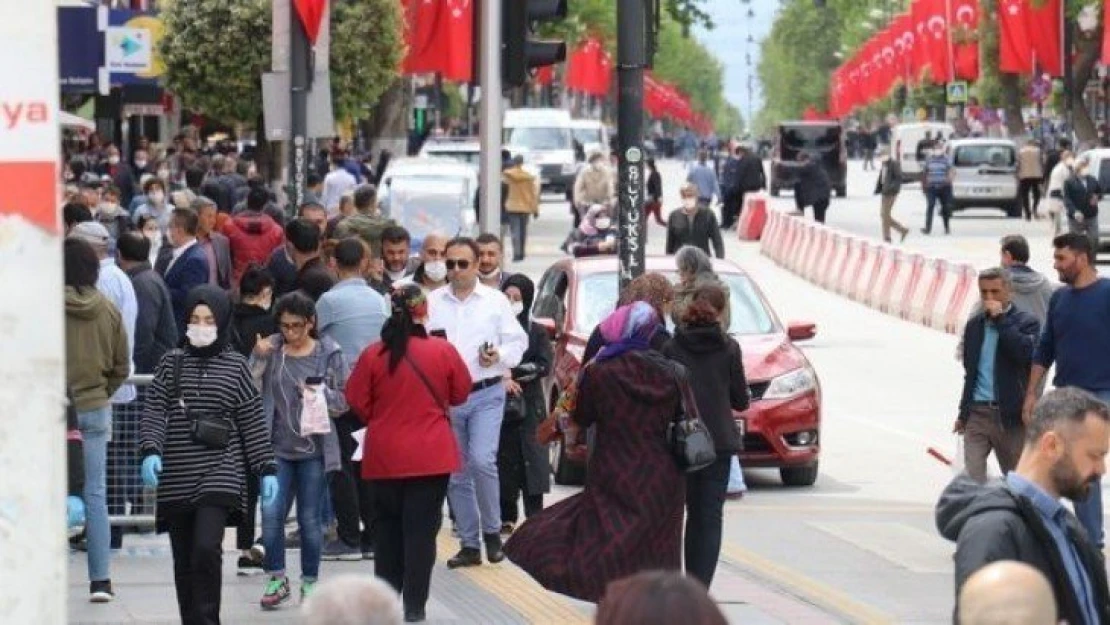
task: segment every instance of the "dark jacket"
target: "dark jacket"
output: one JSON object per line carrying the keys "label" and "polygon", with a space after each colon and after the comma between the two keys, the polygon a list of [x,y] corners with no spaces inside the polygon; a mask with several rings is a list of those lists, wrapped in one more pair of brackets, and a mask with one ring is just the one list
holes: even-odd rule
{"label": "dark jacket", "polygon": [[[529,323],[527,328],[529,343],[519,365],[512,369],[512,378],[521,385],[525,411],[522,420],[514,422],[507,419],[502,422],[502,441],[507,436],[519,437],[519,445],[502,444],[499,448],[499,466],[509,466],[523,459],[524,475],[523,492],[527,495],[537,495],[549,492],[551,469],[547,447],[538,442],[536,432],[539,424],[548,414],[543,388],[543,380],[552,372],[554,361],[552,345],[546,330],[537,324]],[[512,452],[519,448],[520,458],[516,458]]]}
{"label": "dark jacket", "polygon": [[749,192],[761,190],[766,188],[766,178],[762,160],[754,154],[748,154],[741,157],[739,161],[739,189],[744,192]]}
{"label": "dark jacket", "polygon": [[207,284],[209,279],[208,261],[201,247],[194,244],[175,261],[170,263],[163,276],[164,281],[170,293],[173,305],[174,316],[177,324],[179,333],[184,335],[187,321],[185,307],[185,302],[189,293],[194,287]]}
{"label": "dark jacket", "polygon": [[653,170],[648,174],[646,186],[646,194],[648,199],[654,201],[661,201],[662,197],[662,180],[661,175],[657,170]]}
{"label": "dark jacket", "polygon": [[224,235],[217,232],[210,233],[210,239],[216,261],[216,270],[217,284],[213,285],[229,291],[231,286],[232,263],[229,239]]}
{"label": "dark jacket", "polygon": [[831,182],[825,169],[819,162],[810,161],[800,166],[794,188],[797,206],[811,206],[820,201],[829,201],[831,193]]}
{"label": "dark jacket", "polygon": [[259,336],[268,337],[278,332],[277,324],[271,312],[256,306],[243,303],[235,304],[233,311],[231,326],[230,344],[233,349],[248,359],[257,342]]}
{"label": "dark jacket", "polygon": [[890,158],[885,160],[882,164],[876,186],[875,193],[885,196],[895,196],[899,194],[902,186],[902,169],[900,164],[895,158]]}
{"label": "dark jacket", "polygon": [[138,308],[133,355],[135,372],[139,374],[152,374],[165,353],[177,345],[179,335],[170,292],[160,276],[152,269],[150,263],[141,263],[126,271],[135,290]]}
{"label": "dark jacket", "polygon": [[310,260],[298,271],[296,281],[296,288],[309,296],[315,303],[320,297],[334,286],[337,278],[328,269],[321,258],[317,257]]}
{"label": "dark jacket", "polygon": [[1087,219],[1097,217],[1098,213],[1097,202],[1093,206],[1090,198],[1099,196],[1101,192],[1096,179],[1088,174],[1081,176],[1070,176],[1065,182],[1063,188],[1063,198],[1068,218],[1073,220],[1077,211]]}
{"label": "dark jacket", "polygon": [[742,450],[742,443],[732,415],[732,410],[743,411],[749,406],[750,400],[739,343],[723,332],[719,324],[708,326],[688,326],[678,328],[673,339],[662,350],[663,355],[684,365],[687,369],[700,416],[712,435],[718,453],[730,454]]}
{"label": "dark jacket", "polygon": [[296,290],[297,272],[296,267],[289,257],[283,244],[273,250],[268,261],[267,268],[274,280],[273,292],[276,299],[286,294]]}
{"label": "dark jacket", "polygon": [[[693,245],[718,258],[724,258],[724,246],[719,224],[715,214],[707,208],[698,208],[692,217],[683,210],[676,210],[671,212],[668,219],[665,250],[667,255],[673,255],[684,245]],[[715,254],[710,252],[710,242],[712,242]]]}
{"label": "dark jacket", "polygon": [[723,193],[733,194],[741,191],[741,159],[735,156],[731,156],[723,163],[720,184]]}
{"label": "dark jacket", "polygon": [[1011,304],[1009,309],[998,321],[988,320],[983,311],[973,315],[968,321],[964,329],[963,346],[964,383],[959,407],[959,419],[964,422],[968,418],[976,382],[982,346],[988,323],[996,325],[998,332],[998,343],[994,367],[994,389],[1004,427],[1020,427],[1022,410],[1034,349],[1040,333],[1040,323],[1030,314]]}
{"label": "dark jacket", "polygon": [[[935,508],[936,526],[942,536],[957,543],[955,557],[955,589],[957,598],[964,582],[977,570],[990,563],[1005,560],[1019,561],[1031,565],[1045,575],[1053,589],[1060,618],[1069,623],[1085,623],[1084,614],[1070,585],[1064,562],[1042,518],[1030,500],[1015,493],[1004,483],[981,485],[962,474],[951,482],[942,494]],[[1110,599],[1103,556],[1089,540],[1073,514],[1067,513],[1067,533],[1076,550],[1089,578],[1101,623],[1110,623]]]}

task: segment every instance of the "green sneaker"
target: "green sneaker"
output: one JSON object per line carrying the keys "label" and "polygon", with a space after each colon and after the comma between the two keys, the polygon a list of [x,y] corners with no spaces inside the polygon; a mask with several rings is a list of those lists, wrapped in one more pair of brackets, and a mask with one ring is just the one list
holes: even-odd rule
{"label": "green sneaker", "polygon": [[317,582],[315,579],[307,580],[302,581],[300,597],[302,605],[308,597],[313,593]]}
{"label": "green sneaker", "polygon": [[271,576],[266,584],[264,594],[259,602],[263,610],[269,610],[277,609],[280,605],[289,599],[291,595],[288,578],[284,576]]}

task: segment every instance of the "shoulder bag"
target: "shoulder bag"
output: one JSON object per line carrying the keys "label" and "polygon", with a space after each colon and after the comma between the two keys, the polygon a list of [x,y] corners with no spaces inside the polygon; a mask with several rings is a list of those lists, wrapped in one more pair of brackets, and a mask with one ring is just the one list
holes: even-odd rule
{"label": "shoulder bag", "polygon": [[680,468],[687,472],[695,472],[705,468],[717,460],[714,441],[707,427],[700,417],[685,369],[676,363],[670,363],[680,395],[679,407],[674,418],[669,427],[668,440],[673,455]]}
{"label": "shoulder bag", "polygon": [[231,421],[224,416],[210,413],[198,413],[190,409],[185,402],[181,386],[181,375],[184,357],[184,352],[179,349],[173,351],[174,357],[172,379],[174,395],[177,403],[182,408],[189,423],[191,436],[193,441],[209,449],[218,450],[225,449],[228,445],[232,428]]}
{"label": "shoulder bag", "polygon": [[443,401],[426,375],[406,353],[404,357],[405,360],[421,380],[423,384],[429,392],[435,401],[443,410],[446,416],[450,417],[450,407],[447,402]]}

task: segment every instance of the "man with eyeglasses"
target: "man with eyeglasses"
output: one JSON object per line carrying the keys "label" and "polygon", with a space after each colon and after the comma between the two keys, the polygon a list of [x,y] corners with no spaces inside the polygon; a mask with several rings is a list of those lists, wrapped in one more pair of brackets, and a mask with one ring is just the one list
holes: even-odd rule
{"label": "man with eyeglasses", "polygon": [[455,238],[446,245],[446,265],[449,284],[430,293],[428,330],[434,334],[442,332],[455,347],[467,365],[474,383],[468,402],[451,410],[452,426],[463,454],[463,468],[451,476],[448,492],[449,502],[454,513],[462,549],[447,562],[449,568],[477,566],[482,563],[479,532],[486,548],[487,558],[491,563],[502,562],[499,478],[496,461],[506,393],[501,382],[505,374],[518,365],[528,345],[528,336],[514,315],[508,300],[499,290],[480,284],[478,278],[479,246],[472,238]]}

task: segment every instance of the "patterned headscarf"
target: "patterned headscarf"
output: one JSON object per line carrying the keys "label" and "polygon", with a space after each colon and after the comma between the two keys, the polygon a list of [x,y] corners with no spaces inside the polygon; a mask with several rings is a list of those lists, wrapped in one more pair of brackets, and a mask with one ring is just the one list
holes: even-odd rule
{"label": "patterned headscarf", "polygon": [[609,209],[605,205],[599,204],[594,204],[589,208],[578,229],[585,235],[590,236],[598,235],[599,231],[596,226],[596,221],[601,214],[609,214]]}
{"label": "patterned headscarf", "polygon": [[606,345],[596,357],[596,362],[603,362],[629,351],[650,349],[650,340],[660,326],[660,318],[652,306],[644,302],[636,302],[621,307],[612,313],[600,324],[599,328]]}
{"label": "patterned headscarf", "polygon": [[413,283],[405,283],[394,289],[391,295],[391,312],[393,317],[399,317],[407,311],[411,319],[418,320],[427,317],[428,303],[423,290]]}

